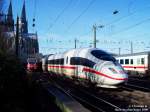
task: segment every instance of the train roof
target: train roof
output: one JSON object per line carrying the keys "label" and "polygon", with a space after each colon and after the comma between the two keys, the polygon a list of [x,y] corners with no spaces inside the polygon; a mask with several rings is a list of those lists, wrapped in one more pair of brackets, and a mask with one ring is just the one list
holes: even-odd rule
{"label": "train roof", "polygon": [[[69,51],[80,50],[78,51],[85,50],[98,50],[108,53],[108,52],[102,49],[98,48],[92,48],[86,47],[88,48],[76,48],[75,50],[75,48],[68,50],[63,53],[65,53]],[[110,52],[110,54],[111,54],[111,53]]]}
{"label": "train roof", "polygon": [[129,54],[116,55],[115,57],[122,57],[131,56],[144,55],[150,55],[150,51],[145,51],[147,52],[141,52]]}
{"label": "train roof", "polygon": [[43,59],[44,57],[48,57],[55,54],[45,54],[47,55],[43,55]]}

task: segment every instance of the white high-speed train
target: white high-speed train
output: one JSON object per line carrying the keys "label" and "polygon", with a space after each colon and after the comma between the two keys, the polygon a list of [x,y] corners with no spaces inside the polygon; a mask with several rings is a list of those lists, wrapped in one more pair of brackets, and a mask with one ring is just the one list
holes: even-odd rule
{"label": "white high-speed train", "polygon": [[[60,75],[62,74],[69,77],[81,78],[89,80],[92,82],[97,84],[97,86],[109,88],[117,87],[117,85],[119,85],[123,84],[127,81],[128,77],[128,76],[124,71],[124,70],[121,66],[116,60],[113,56],[106,52],[102,50],[95,48],[83,48],[79,49],[73,49],[61,54],[50,55],[47,59],[49,60],[44,60],[44,58],[42,63],[44,63],[46,64],[44,61],[47,61],[47,66],[44,67],[47,67],[49,72],[53,72]],[[43,65],[42,65],[43,67],[45,66]]]}

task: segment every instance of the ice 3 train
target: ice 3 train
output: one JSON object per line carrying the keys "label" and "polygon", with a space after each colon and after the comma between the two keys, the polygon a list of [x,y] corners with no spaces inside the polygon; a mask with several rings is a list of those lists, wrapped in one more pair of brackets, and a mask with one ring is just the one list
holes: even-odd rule
{"label": "ice 3 train", "polygon": [[121,66],[112,55],[102,50],[95,48],[83,48],[79,49],[73,49],[65,52],[61,54],[50,55],[43,58],[42,61],[42,67],[44,71],[47,70],[48,72],[52,72],[56,74],[62,75],[62,74],[66,76],[71,78],[72,77],[84,79],[89,80],[94,83],[96,83],[97,86],[108,88],[113,88],[125,83],[128,79],[128,75],[124,72],[124,70]]}

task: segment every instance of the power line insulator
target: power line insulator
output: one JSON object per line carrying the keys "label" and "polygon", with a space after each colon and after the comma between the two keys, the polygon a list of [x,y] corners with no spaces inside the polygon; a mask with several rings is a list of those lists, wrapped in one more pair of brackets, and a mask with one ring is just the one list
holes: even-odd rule
{"label": "power line insulator", "polygon": [[116,10],[112,13],[115,14],[120,13],[118,12],[120,11]]}
{"label": "power line insulator", "polygon": [[35,18],[33,18],[33,23],[35,20]]}
{"label": "power line insulator", "polygon": [[35,24],[32,24],[33,27],[35,27]]}

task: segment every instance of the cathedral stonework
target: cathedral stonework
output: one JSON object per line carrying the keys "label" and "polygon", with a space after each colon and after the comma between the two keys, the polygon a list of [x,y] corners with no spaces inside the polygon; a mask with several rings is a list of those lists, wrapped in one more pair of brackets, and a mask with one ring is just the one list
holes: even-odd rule
{"label": "cathedral stonework", "polygon": [[[39,49],[38,38],[37,33],[29,33],[28,30],[28,23],[26,15],[26,12],[25,1],[24,1],[22,9],[21,17],[19,19],[19,47],[18,45],[19,53],[19,58],[24,61],[26,61],[27,58],[32,55],[35,55],[39,53]],[[15,44],[16,32],[13,16],[12,4],[10,0],[10,3],[8,9],[8,13],[2,18],[4,19],[1,19],[2,17],[1,15],[0,21],[0,22],[5,24],[1,25],[0,24],[0,28],[4,30],[3,31],[5,36],[4,35],[4,40],[6,40],[4,44],[8,47],[7,48],[8,52],[15,53]]]}

